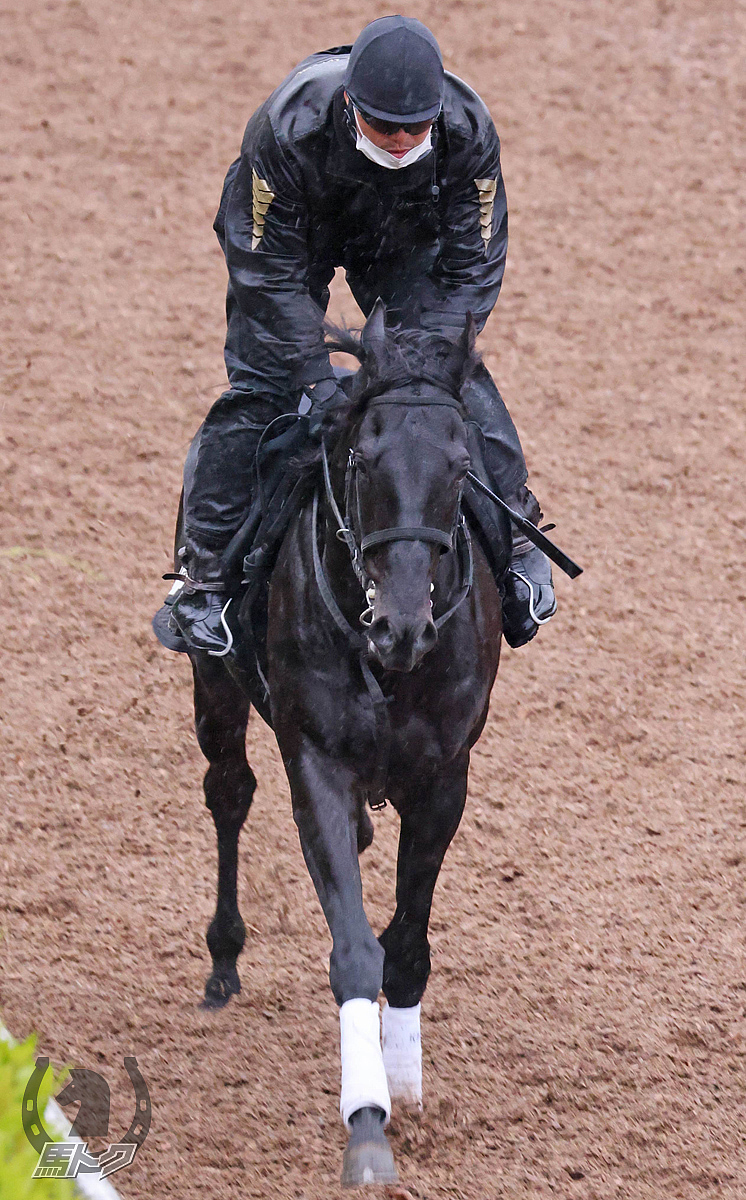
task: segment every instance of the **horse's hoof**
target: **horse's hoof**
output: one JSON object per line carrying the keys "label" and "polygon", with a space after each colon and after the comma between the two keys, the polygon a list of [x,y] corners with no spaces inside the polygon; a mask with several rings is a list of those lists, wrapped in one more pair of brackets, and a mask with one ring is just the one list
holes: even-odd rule
{"label": "horse's hoof", "polygon": [[398,1182],[398,1176],[389,1144],[363,1143],[353,1147],[347,1146],[344,1153],[341,1181],[343,1187],[357,1187],[368,1184],[394,1184]]}
{"label": "horse's hoof", "polygon": [[205,995],[200,1005],[202,1010],[219,1010],[227,1005],[232,995],[240,992],[241,986],[237,972],[235,968],[225,974],[213,975],[209,978],[205,987]]}
{"label": "horse's hoof", "polygon": [[357,1111],[351,1118],[351,1134],[344,1154],[341,1181],[343,1187],[356,1187],[367,1185],[393,1184],[399,1181],[391,1149],[383,1131],[384,1113],[379,1109],[365,1108]]}
{"label": "horse's hoof", "polygon": [[200,1010],[207,1011],[216,1011],[225,1007],[229,1003],[231,993],[224,996],[219,996],[209,995],[206,990],[205,995],[199,1005]]}

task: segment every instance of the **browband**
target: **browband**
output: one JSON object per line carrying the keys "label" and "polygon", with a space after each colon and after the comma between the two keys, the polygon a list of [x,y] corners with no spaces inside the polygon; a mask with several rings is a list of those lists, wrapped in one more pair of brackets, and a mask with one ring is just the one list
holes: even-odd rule
{"label": "browband", "polygon": [[434,378],[425,377],[414,381],[404,378],[393,380],[380,395],[374,395],[367,401],[366,408],[379,404],[408,404],[412,405],[425,404],[440,405],[463,409],[463,401],[457,393],[449,391],[448,387]]}

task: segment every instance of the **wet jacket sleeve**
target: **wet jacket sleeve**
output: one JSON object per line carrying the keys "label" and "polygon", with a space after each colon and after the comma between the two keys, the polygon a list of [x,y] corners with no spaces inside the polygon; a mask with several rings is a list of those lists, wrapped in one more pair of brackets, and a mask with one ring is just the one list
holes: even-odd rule
{"label": "wet jacket sleeve", "polygon": [[310,296],[308,286],[308,210],[299,173],[276,140],[269,121],[265,120],[228,176],[215,228],[224,250],[229,274],[229,306],[237,307],[237,318],[231,321],[226,353],[239,369],[242,385],[286,403],[307,383],[329,377],[333,374],[323,342],[323,312]]}
{"label": "wet jacket sleeve", "polygon": [[471,312],[481,330],[497,300],[502,281],[506,259],[508,231],[507,205],[500,163],[499,139],[491,123],[478,153],[463,153],[448,171],[454,182],[445,181],[443,200],[444,212],[441,229],[441,249],[421,293],[421,327],[439,332],[452,340],[463,331],[466,312]]}

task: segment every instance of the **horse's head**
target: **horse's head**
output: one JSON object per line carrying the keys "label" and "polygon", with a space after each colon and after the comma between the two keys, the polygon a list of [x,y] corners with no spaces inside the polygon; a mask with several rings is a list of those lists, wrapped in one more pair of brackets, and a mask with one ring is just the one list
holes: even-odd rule
{"label": "horse's head", "polygon": [[385,328],[385,309],[379,300],[366,323],[356,350],[362,364],[354,383],[352,398],[353,426],[348,435],[349,453],[346,492],[346,517],[360,549],[365,576],[370,582],[370,623],[367,630],[370,651],[387,670],[411,671],[436,643],[438,636],[432,613],[432,591],[441,554],[452,546],[460,511],[461,486],[470,464],[461,391],[478,360],[474,352],[475,328],[470,317],[460,342],[455,346],[436,335],[417,331],[390,331]]}

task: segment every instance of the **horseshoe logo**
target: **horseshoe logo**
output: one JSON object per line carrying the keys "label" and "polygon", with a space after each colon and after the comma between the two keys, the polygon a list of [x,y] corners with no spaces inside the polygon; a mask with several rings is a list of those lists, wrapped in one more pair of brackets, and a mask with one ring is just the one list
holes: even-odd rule
{"label": "horseshoe logo", "polygon": [[42,1080],[49,1065],[49,1057],[41,1057],[36,1060],[35,1069],[30,1077],[25,1090],[22,1105],[22,1124],[25,1135],[37,1154],[41,1154],[46,1143],[55,1140],[48,1135],[38,1112],[38,1095]]}
{"label": "horseshoe logo", "polygon": [[[36,1060],[36,1064],[25,1089],[22,1105],[22,1124],[25,1135],[37,1154],[42,1154],[45,1144],[55,1140],[47,1133],[38,1110],[38,1097],[41,1084],[49,1065],[49,1057],[41,1057]],[[136,1106],[134,1118],[120,1143],[132,1144],[139,1148],[145,1140],[150,1129],[152,1113],[149,1091],[134,1056],[124,1057],[124,1065],[134,1088]],[[87,1082],[97,1082],[100,1090],[105,1090],[108,1097],[108,1086],[101,1076],[94,1072],[81,1070],[73,1073],[73,1082],[60,1093],[60,1098],[67,1096],[63,1103],[81,1100],[81,1108],[74,1124],[80,1123],[80,1133],[99,1136],[106,1132],[101,1129],[88,1131],[80,1120],[85,1099],[80,1088]],[[108,1105],[106,1111],[108,1127]]]}
{"label": "horseshoe logo", "polygon": [[139,1146],[143,1144],[150,1129],[151,1121],[151,1103],[148,1089],[144,1079],[138,1068],[136,1057],[124,1057],[124,1064],[133,1086],[136,1103],[136,1110],[132,1123],[121,1141]]}

